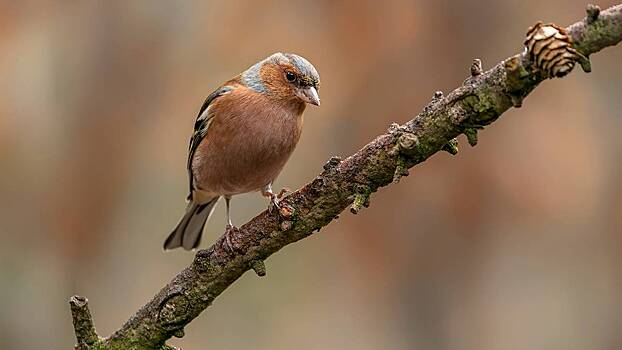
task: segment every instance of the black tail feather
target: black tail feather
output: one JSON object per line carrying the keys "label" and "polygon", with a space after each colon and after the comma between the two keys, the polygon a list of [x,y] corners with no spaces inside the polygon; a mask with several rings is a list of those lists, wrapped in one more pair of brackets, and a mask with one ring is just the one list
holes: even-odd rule
{"label": "black tail feather", "polygon": [[197,248],[200,242],[204,226],[209,217],[214,209],[219,197],[215,197],[209,202],[202,204],[191,202],[188,206],[185,214],[171,234],[169,235],[164,244],[164,249],[168,250],[180,247],[189,250]]}

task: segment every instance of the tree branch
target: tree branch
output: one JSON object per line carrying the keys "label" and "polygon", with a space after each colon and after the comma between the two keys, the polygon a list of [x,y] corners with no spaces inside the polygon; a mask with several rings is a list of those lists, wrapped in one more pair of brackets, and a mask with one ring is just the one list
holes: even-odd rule
{"label": "tree branch", "polygon": [[75,348],[77,350],[88,349],[90,346],[99,341],[88,306],[88,300],[84,297],[75,295],[69,299],[75,333],[77,341]]}
{"label": "tree branch", "polygon": [[529,49],[505,60],[486,72],[482,72],[480,60],[476,60],[471,67],[471,76],[459,87],[445,96],[438,91],[418,116],[403,125],[393,124],[385,134],[379,136],[353,155],[344,160],[334,157],[324,165],[324,171],[310,183],[283,199],[279,215],[264,211],[231,235],[235,253],[228,252],[222,237],[208,249],[198,251],[191,265],[184,269],[150,301],[139,310],[117,331],[108,338],[100,339],[93,328],[85,299],[72,298],[72,309],[78,344],[84,344],[90,349],[174,349],[164,344],[171,336],[182,337],[184,327],[210,305],[212,301],[249,269],[253,269],[260,276],[265,274],[264,260],[285,246],[304,238],[328,224],[350,205],[353,213],[369,206],[370,194],[408,174],[408,169],[422,162],[440,150],[456,154],[458,150],[455,137],[464,133],[471,145],[477,144],[477,131],[497,120],[500,115],[511,107],[520,107],[524,98],[540,83],[549,77],[566,75],[578,61],[586,72],[590,70],[588,56],[622,40],[622,4],[602,11],[590,4],[585,19],[565,29],[550,25],[537,25],[531,31],[526,44]]}

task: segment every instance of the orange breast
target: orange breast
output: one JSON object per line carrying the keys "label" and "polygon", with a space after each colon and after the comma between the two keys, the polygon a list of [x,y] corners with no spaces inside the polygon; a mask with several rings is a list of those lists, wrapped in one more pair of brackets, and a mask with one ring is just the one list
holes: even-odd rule
{"label": "orange breast", "polygon": [[222,96],[210,105],[210,112],[214,113],[214,118],[210,125],[206,136],[196,149],[192,162],[192,171],[198,188],[223,195],[234,195],[258,190],[270,183],[278,176],[294,149],[299,139],[302,127],[304,104],[275,104],[263,95],[244,89],[239,89]]}

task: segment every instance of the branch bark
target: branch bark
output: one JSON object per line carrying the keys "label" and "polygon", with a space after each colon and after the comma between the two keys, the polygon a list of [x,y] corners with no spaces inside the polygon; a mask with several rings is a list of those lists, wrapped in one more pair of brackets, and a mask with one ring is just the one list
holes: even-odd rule
{"label": "branch bark", "polygon": [[75,348],[77,350],[87,349],[92,345],[99,341],[88,306],[88,301],[85,297],[79,296],[72,296],[69,301],[72,314],[74,328],[77,341]]}
{"label": "branch bark", "polygon": [[[477,144],[477,131],[497,120],[500,115],[511,107],[520,107],[524,98],[540,83],[549,77],[545,69],[539,69],[530,52],[525,51],[499,63],[487,72],[482,72],[481,63],[477,59],[471,68],[471,76],[459,87],[445,96],[439,91],[416,117],[403,125],[393,124],[385,134],[379,136],[353,155],[343,160],[333,156],[324,166],[324,171],[310,183],[283,199],[283,207],[278,214],[263,212],[230,235],[236,252],[228,252],[222,237],[208,249],[197,252],[194,261],[139,310],[117,331],[106,339],[99,338],[95,332],[85,300],[82,307],[78,297],[72,298],[72,310],[78,345],[86,349],[175,349],[165,344],[167,338],[184,336],[184,327],[210,305],[216,297],[248,270],[252,269],[260,276],[265,275],[264,260],[287,245],[307,237],[328,224],[350,205],[352,214],[369,205],[370,194],[408,174],[408,169],[422,162],[440,150],[456,154],[458,150],[455,137],[464,133],[471,145]],[[566,28],[572,47],[586,58],[606,47],[615,45],[622,40],[622,5],[618,5],[601,12],[596,6],[588,5],[586,18]],[[589,71],[589,62],[585,59],[581,62],[584,70]]]}

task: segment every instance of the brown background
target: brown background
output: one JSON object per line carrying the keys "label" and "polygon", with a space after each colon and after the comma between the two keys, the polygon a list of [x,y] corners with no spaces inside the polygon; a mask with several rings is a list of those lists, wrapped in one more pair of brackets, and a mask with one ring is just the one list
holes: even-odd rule
{"label": "brown background", "polygon": [[[584,1],[328,1],[140,1],[0,1],[0,349],[69,349],[74,342],[67,300],[75,292],[89,297],[99,333],[109,335],[194,256],[181,250],[163,254],[161,244],[184,210],[187,181],[185,166],[187,143],[196,114],[205,96],[222,82],[274,51],[291,51],[307,57],[318,69],[322,78],[322,108],[308,108],[302,141],[275,186],[297,188],[315,176],[330,156],[351,154],[394,122],[403,122],[414,116],[437,90],[449,91],[464,81],[473,58],[480,57],[485,68],[519,51],[526,28],[539,19],[565,25],[584,17]],[[612,349],[622,347],[622,161],[622,97],[622,47],[593,56],[593,74],[577,72],[562,80],[547,81],[525,100],[523,109],[510,111],[480,134],[480,145],[470,149],[462,137],[460,155],[439,154],[410,172],[411,176],[373,196],[371,208],[355,216],[346,214],[316,235],[281,252],[267,261],[268,275],[264,280],[247,273],[186,329],[187,337],[170,342],[188,349]],[[266,201],[254,193],[233,200],[234,222],[241,224],[266,207]],[[222,202],[207,228],[204,247],[222,233],[225,215]]]}

